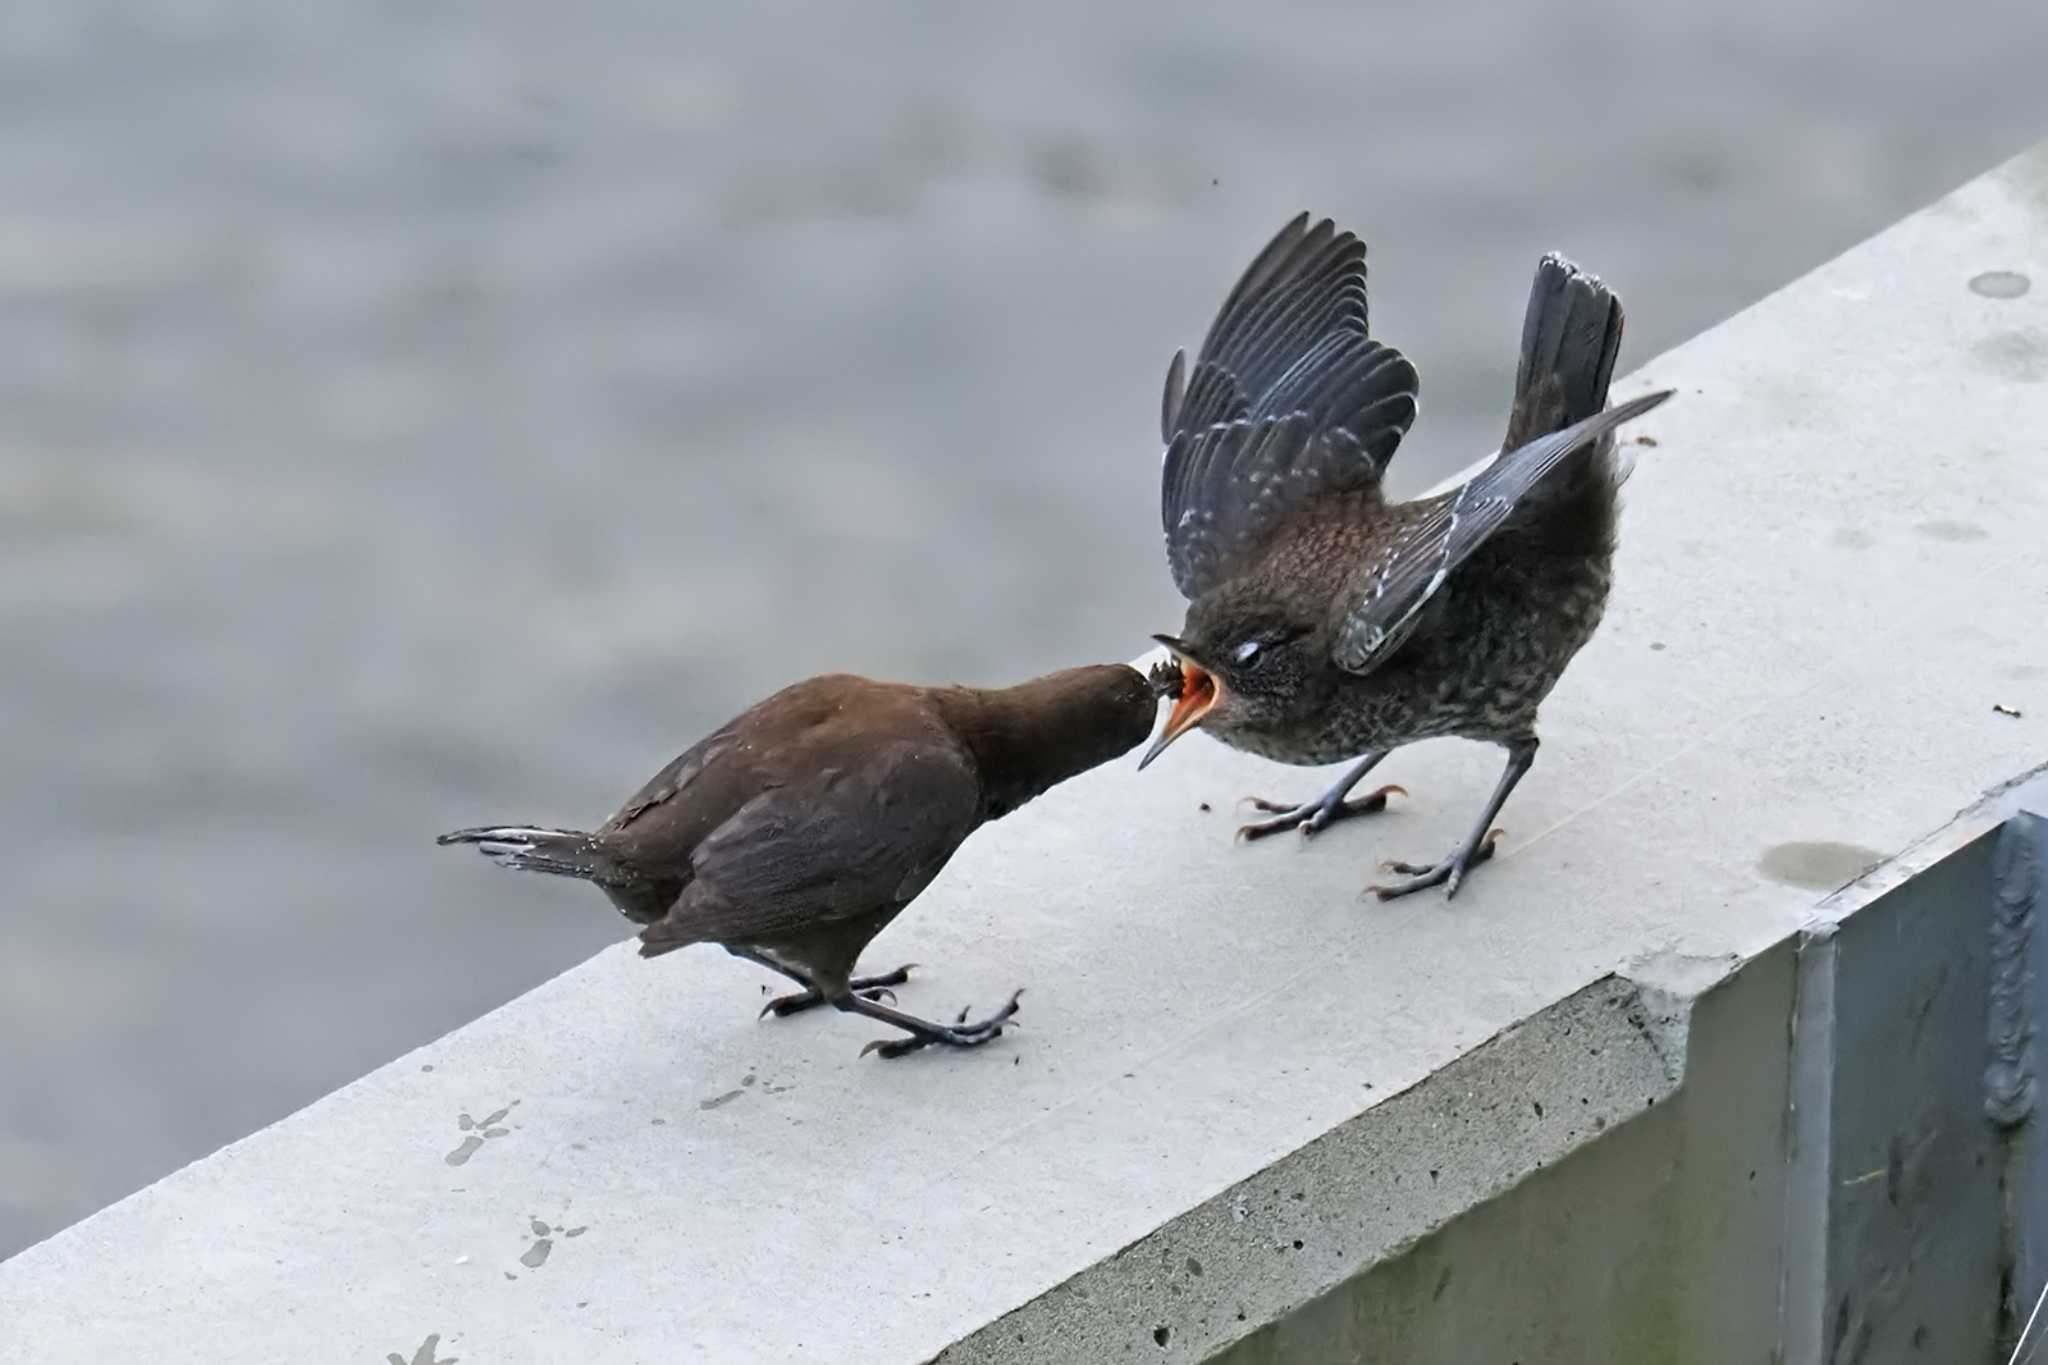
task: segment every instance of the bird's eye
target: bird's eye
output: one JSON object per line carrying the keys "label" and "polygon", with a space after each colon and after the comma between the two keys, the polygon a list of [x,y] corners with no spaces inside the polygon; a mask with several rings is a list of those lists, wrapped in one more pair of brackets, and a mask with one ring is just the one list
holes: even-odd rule
{"label": "bird's eye", "polygon": [[1255,639],[1246,641],[1238,646],[1232,653],[1232,661],[1241,666],[1253,666],[1263,657],[1263,642]]}

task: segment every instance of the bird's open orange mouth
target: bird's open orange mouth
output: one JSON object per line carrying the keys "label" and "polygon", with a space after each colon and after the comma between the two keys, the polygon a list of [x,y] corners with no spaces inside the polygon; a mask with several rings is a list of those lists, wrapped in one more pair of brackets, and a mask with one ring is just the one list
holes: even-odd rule
{"label": "bird's open orange mouth", "polygon": [[1168,637],[1155,637],[1172,649],[1182,672],[1181,688],[1177,699],[1159,736],[1137,765],[1141,771],[1179,737],[1199,724],[1219,700],[1220,688],[1215,676],[1186,656],[1178,642]]}

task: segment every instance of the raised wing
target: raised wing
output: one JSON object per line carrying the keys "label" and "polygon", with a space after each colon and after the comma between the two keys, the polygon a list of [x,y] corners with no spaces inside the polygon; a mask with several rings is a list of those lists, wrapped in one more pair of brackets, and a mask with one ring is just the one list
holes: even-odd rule
{"label": "raised wing", "polygon": [[643,933],[649,950],[699,941],[740,942],[770,940],[830,922],[900,906],[919,894],[981,820],[981,787],[965,755],[941,740],[897,740],[757,795],[698,845],[693,861],[695,877],[669,916]]}
{"label": "raised wing", "polygon": [[1283,228],[1248,268],[1219,311],[1190,374],[1183,352],[1172,361],[1162,400],[1162,522],[1172,574],[1183,595],[1195,597],[1304,501],[1320,493],[1374,486],[1416,414],[1419,379],[1406,357],[1369,339],[1364,243],[1326,219],[1312,225],[1305,212]]}
{"label": "raised wing", "polygon": [[1332,646],[1333,661],[1351,673],[1366,673],[1393,655],[1409,637],[1452,572],[1506,522],[1522,498],[1577,450],[1664,402],[1674,392],[1666,389],[1618,405],[1506,453],[1452,495],[1411,505],[1415,513],[1387,542],[1383,553],[1362,571],[1351,603]]}

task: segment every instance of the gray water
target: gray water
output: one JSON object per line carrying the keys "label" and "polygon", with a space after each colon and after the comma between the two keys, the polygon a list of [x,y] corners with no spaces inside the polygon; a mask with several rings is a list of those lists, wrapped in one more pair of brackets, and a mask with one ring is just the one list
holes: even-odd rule
{"label": "gray water", "polygon": [[[432,847],[436,831],[489,818],[590,822],[702,731],[787,679],[834,667],[922,680],[1005,681],[1073,662],[1129,657],[1180,618],[1156,537],[1156,392],[1172,348],[1192,343],[1250,253],[1298,207],[1337,215],[1373,242],[1375,331],[1418,360],[1426,403],[1396,480],[1410,490],[1490,448],[1501,423],[1530,267],[1554,245],[1608,277],[1632,305],[1626,364],[1674,345],[2048,131],[2048,8],[1867,3],[1294,5],[741,5],[499,3],[11,0],[0,15],[0,1170],[1,1256],[497,1004],[623,935],[602,903]],[[737,964],[732,998],[674,1005],[745,1011],[755,984]]]}

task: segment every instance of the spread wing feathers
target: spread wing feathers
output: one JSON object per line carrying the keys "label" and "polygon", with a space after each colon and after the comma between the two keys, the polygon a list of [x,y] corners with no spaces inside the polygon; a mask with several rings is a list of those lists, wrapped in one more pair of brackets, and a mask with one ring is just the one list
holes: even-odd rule
{"label": "spread wing feathers", "polygon": [[1257,544],[1292,510],[1319,493],[1355,489],[1375,484],[1416,415],[1419,380],[1413,365],[1398,352],[1369,339],[1364,243],[1325,220],[1312,224],[1304,213],[1285,227],[1253,262],[1223,304],[1187,380],[1185,354],[1174,357],[1162,402],[1162,523],[1175,584],[1190,598],[1212,584],[1234,558]]}
{"label": "spread wing feathers", "polygon": [[1321,340],[1340,335],[1362,339],[1369,336],[1364,242],[1325,219],[1312,225],[1304,212],[1284,227],[1249,266],[1222,305],[1205,338],[1186,389],[1181,389],[1184,356],[1176,354],[1162,401],[1162,440],[1170,444],[1175,434],[1242,417]]}
{"label": "spread wing feathers", "polygon": [[981,796],[978,781],[964,754],[939,742],[905,739],[864,754],[847,766],[822,768],[791,784],[756,795],[698,846],[692,859],[695,876],[668,917],[643,932],[643,952],[657,952],[692,941],[746,942],[783,936],[809,927],[901,906],[918,894],[980,822]]}
{"label": "spread wing feathers", "polygon": [[1389,539],[1382,554],[1364,569],[1331,651],[1334,661],[1346,671],[1364,674],[1394,655],[1424,617],[1424,611],[1454,570],[1507,521],[1520,499],[1578,450],[1668,399],[1673,391],[1663,390],[1628,401],[1502,455],[1455,493],[1412,505],[1416,514]]}

